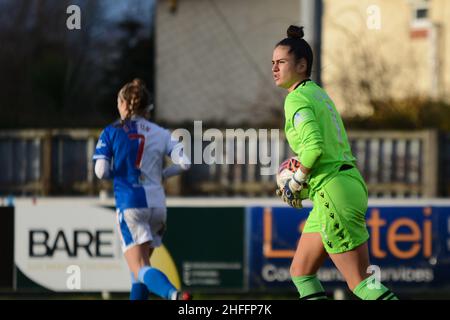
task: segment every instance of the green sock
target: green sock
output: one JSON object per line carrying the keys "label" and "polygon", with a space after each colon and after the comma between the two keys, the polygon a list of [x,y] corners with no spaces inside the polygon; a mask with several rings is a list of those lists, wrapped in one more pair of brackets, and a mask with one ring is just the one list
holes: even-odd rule
{"label": "green sock", "polygon": [[300,300],[320,300],[327,299],[325,292],[321,284],[316,275],[308,275],[304,276],[300,276],[292,277],[292,280],[297,288],[300,295]]}
{"label": "green sock", "polygon": [[375,284],[373,277],[368,277],[359,283],[353,292],[357,297],[363,300],[398,300],[394,293],[393,293],[381,283]]}

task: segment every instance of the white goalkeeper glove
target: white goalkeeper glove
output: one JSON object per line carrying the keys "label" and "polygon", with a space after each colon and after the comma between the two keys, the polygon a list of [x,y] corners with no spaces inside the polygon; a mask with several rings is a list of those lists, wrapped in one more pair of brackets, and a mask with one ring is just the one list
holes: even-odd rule
{"label": "white goalkeeper glove", "polygon": [[292,177],[288,182],[286,185],[285,190],[287,186],[289,188],[288,193],[289,191],[292,193],[301,191],[303,188],[303,186],[306,182],[306,174],[302,172],[300,168],[296,170],[296,171]]}

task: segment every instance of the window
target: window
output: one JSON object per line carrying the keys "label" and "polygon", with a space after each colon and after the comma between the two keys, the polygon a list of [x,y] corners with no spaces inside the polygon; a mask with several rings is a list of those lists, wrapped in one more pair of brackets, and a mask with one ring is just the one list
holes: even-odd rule
{"label": "window", "polygon": [[421,20],[429,18],[428,17],[428,8],[420,8],[416,10],[416,15],[415,19],[417,20]]}
{"label": "window", "polygon": [[430,23],[429,18],[429,1],[427,0],[414,0],[410,2],[412,3],[411,28],[415,29],[423,29],[429,27]]}

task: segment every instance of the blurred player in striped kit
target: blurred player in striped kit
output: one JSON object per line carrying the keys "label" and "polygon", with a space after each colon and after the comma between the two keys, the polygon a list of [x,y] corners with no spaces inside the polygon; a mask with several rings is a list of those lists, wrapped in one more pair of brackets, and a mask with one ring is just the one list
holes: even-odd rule
{"label": "blurred player in striped kit", "polygon": [[304,39],[303,27],[290,26],[287,31],[287,37],[277,44],[273,52],[272,69],[275,85],[289,91],[284,104],[285,118],[285,133],[290,146],[300,161],[300,167],[277,193],[285,202],[294,207],[302,207],[298,195],[306,182],[309,187],[309,196],[314,205],[306,222],[291,265],[291,277],[298,290],[301,299],[327,299],[324,290],[316,275],[316,273],[328,255],[346,280],[348,286],[356,296],[362,299],[373,300],[378,299],[389,300],[398,299],[392,292],[367,272],[370,263],[367,243],[369,236],[366,226],[365,218],[368,202],[368,194],[366,185],[356,166],[355,158],[352,154],[344,126],[333,102],[322,88],[310,80],[313,58],[312,49]]}
{"label": "blurred player in striped kit", "polygon": [[[140,300],[147,299],[150,291],[164,299],[177,300],[188,300],[191,296],[186,292],[179,292],[170,282],[166,275],[159,270],[150,266],[149,261],[155,247],[160,246],[166,226],[166,209],[165,194],[162,184],[163,179],[179,174],[190,167],[189,159],[184,155],[181,144],[171,139],[171,133],[145,118],[151,105],[150,95],[141,79],[136,79],[123,86],[118,95],[117,103],[120,119],[103,130],[97,144],[94,156],[95,164],[95,173],[99,179],[114,179],[114,189],[117,211],[117,227],[121,237],[122,249],[131,273],[132,284],[130,296],[131,300]],[[171,156],[175,163],[163,170],[163,165],[165,156]]]}

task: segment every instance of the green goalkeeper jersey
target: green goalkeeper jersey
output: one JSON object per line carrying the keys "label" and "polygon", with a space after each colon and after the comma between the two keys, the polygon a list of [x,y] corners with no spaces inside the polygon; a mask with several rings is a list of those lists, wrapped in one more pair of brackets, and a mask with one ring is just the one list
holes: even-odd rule
{"label": "green goalkeeper jersey", "polygon": [[338,173],[340,167],[344,164],[350,164],[356,166],[355,158],[352,154],[345,129],[341,118],[335,107],[334,103],[329,97],[324,90],[311,80],[308,80],[303,82],[294,90],[287,95],[284,106],[285,116],[285,131],[286,137],[291,148],[304,166],[311,169],[308,182],[310,191],[309,196],[312,197],[317,190]]}

